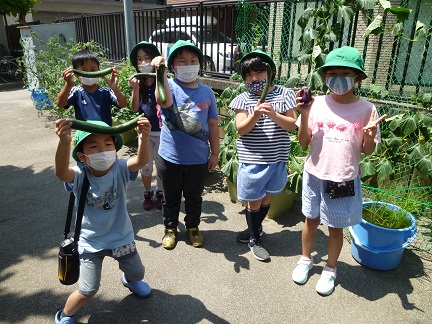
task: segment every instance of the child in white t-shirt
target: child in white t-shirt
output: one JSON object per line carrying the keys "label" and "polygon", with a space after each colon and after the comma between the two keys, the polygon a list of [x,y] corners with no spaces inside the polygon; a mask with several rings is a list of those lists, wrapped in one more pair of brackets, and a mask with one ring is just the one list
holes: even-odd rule
{"label": "child in white t-shirt", "polygon": [[307,105],[302,103],[297,92],[297,110],[302,114],[298,120],[299,130],[298,135],[300,144],[304,147],[310,146],[310,153],[305,163],[303,175],[302,210],[306,218],[302,233],[302,256],[292,274],[292,279],[299,284],[307,282],[309,270],[313,267],[312,252],[316,237],[317,228],[320,223],[328,226],[329,232],[327,263],[316,286],[317,292],[325,296],[333,293],[336,274],[336,264],[343,245],[343,228],[357,224],[362,220],[362,196],[359,165],[361,153],[368,155],[374,152],[376,143],[380,141],[379,124],[387,115],[378,118],[377,110],[373,104],[355,95],[354,85],[366,78],[363,59],[356,48],[345,46],[334,50],[328,54],[325,64],[317,70],[332,93],[315,98]]}

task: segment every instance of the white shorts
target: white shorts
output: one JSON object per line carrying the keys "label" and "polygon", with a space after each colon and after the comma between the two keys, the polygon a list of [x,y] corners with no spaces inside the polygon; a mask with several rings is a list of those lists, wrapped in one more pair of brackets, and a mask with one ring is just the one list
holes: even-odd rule
{"label": "white shorts", "polygon": [[362,188],[360,178],[358,175],[354,180],[354,189],[355,195],[347,197],[331,199],[329,197],[325,192],[326,190],[326,181],[318,178],[305,171],[303,173],[302,196],[302,213],[308,218],[313,219],[319,217],[322,224],[335,228],[341,228],[351,226],[360,223],[362,218]]}

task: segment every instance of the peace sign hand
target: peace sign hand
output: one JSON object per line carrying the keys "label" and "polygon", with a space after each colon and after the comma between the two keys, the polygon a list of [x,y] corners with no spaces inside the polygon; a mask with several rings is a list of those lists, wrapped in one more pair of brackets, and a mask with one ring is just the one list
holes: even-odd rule
{"label": "peace sign hand", "polygon": [[375,108],[374,108],[371,113],[370,119],[368,123],[364,128],[363,126],[363,131],[365,139],[374,139],[376,135],[377,131],[377,127],[379,123],[387,117],[387,113],[383,115],[377,119],[375,119],[375,117],[377,113]]}

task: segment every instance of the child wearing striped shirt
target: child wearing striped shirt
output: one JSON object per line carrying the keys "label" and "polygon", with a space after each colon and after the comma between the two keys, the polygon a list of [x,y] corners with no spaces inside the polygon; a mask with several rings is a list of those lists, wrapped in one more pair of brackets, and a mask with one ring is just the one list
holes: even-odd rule
{"label": "child wearing striped shirt", "polygon": [[[272,84],[276,73],[276,66],[270,56],[259,50],[255,50],[243,57],[240,63],[240,72],[249,90],[237,96],[230,104],[229,108],[235,110],[236,116],[236,126],[240,135],[237,141],[237,152],[240,164],[237,179],[237,190],[238,200],[246,203],[246,215],[247,229],[237,234],[237,240],[247,243],[255,258],[261,261],[269,261],[270,257],[262,242],[262,223],[265,218],[270,207],[271,195],[281,192],[286,185],[287,177],[286,165],[290,146],[288,131],[296,130],[295,93],[292,89],[279,87]],[[271,82],[268,94],[264,103],[258,102],[267,82]],[[270,64],[273,72],[271,79],[267,80],[266,66],[264,62]]]}

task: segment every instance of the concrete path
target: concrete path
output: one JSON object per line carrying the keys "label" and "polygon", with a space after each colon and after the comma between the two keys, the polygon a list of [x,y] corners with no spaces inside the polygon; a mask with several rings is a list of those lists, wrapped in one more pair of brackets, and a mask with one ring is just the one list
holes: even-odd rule
{"label": "concrete path", "polygon": [[[77,314],[78,323],[352,323],[432,323],[432,288],[430,278],[432,263],[410,249],[406,250],[401,264],[396,270],[383,272],[368,269],[355,262],[351,255],[349,241],[345,241],[338,267],[337,285],[333,294],[324,298],[315,292],[315,285],[326,259],[327,230],[320,226],[315,249],[316,265],[308,282],[302,287],[292,282],[291,275],[301,252],[301,231],[303,219],[300,212],[300,203],[296,203],[291,211],[273,220],[266,218],[264,242],[273,260],[267,264],[254,259],[245,244],[236,242],[236,232],[245,228],[245,221],[241,206],[230,202],[226,187],[220,174],[213,171],[208,178],[204,197],[201,229],[206,240],[204,247],[197,250],[189,245],[182,225],[178,246],[172,251],[165,250],[160,244],[163,231],[160,210],[144,212],[141,205],[143,191],[141,181],[136,181],[130,185],[128,204],[136,235],[137,246],[146,268],[146,279],[154,290],[150,298],[141,300],[133,296],[120,282],[121,273],[113,259],[105,259],[99,294]],[[0,91],[0,269],[0,323],[53,323],[56,310],[62,307],[67,297],[77,286],[62,286],[57,279],[57,254],[65,220],[68,197],[61,182],[53,175],[53,162],[58,139],[53,130],[53,121],[38,117],[27,90]],[[119,154],[125,157],[134,150],[125,146]]]}

